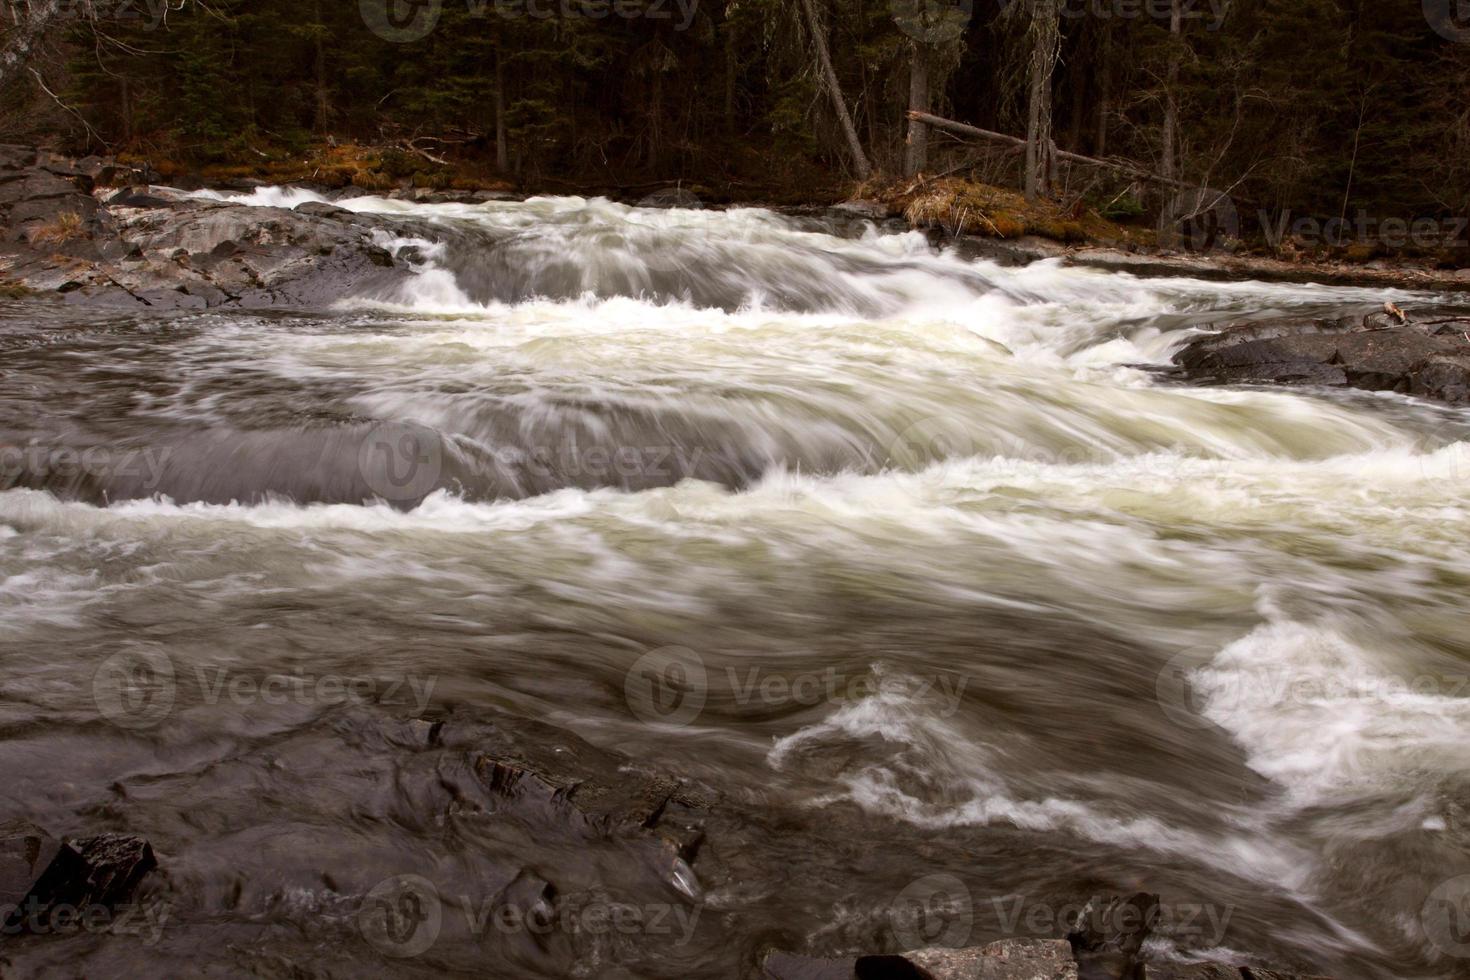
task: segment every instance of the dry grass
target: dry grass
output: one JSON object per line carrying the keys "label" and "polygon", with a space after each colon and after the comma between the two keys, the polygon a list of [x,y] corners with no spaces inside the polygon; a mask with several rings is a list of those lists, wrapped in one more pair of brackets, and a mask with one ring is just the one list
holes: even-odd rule
{"label": "dry grass", "polygon": [[31,244],[36,245],[44,244],[57,245],[81,238],[86,236],[83,217],[79,213],[67,211],[60,214],[53,220],[31,229],[28,237]]}
{"label": "dry grass", "polygon": [[1111,244],[1125,242],[1144,243],[1150,236],[1146,229],[1122,227],[1083,207],[1067,212],[1055,201],[1028,202],[1019,192],[954,177],[918,182],[872,182],[857,189],[860,196],[885,202],[893,213],[901,213],[915,228],[939,228],[950,234],[968,234],[1001,239],[1035,235],[1067,243],[1099,242]]}

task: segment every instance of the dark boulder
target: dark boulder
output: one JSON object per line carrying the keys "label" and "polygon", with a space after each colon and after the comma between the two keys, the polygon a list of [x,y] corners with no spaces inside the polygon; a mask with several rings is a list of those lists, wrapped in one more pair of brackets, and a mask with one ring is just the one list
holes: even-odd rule
{"label": "dark boulder", "polygon": [[1186,378],[1197,383],[1256,383],[1307,384],[1392,392],[1461,403],[1470,399],[1470,311],[1434,308],[1406,312],[1389,305],[1334,318],[1275,317],[1234,325],[1191,342],[1174,357]]}
{"label": "dark boulder", "polygon": [[129,899],[145,875],[156,867],[155,855],[147,841],[131,835],[110,834],[59,841],[31,823],[17,822],[0,827],[0,905],[6,913],[4,925],[9,930],[25,930],[47,922],[53,911],[64,905],[74,910],[92,907],[113,908]]}
{"label": "dark boulder", "polygon": [[135,188],[125,188],[108,198],[106,202],[109,207],[152,208],[169,208],[174,206],[175,202],[167,199],[146,193]]}

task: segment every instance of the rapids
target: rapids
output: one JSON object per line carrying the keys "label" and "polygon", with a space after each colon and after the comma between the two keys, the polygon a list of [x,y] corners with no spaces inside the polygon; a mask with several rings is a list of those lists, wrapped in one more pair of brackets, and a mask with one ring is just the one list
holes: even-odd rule
{"label": "rapids", "polygon": [[[1045,914],[1096,891],[1147,888],[1165,898],[1158,958],[1259,959],[1352,978],[1464,976],[1470,941],[1455,907],[1470,893],[1470,548],[1470,415],[1402,397],[1299,389],[1186,388],[1158,371],[1192,335],[1252,316],[1430,297],[1333,287],[1139,278],[1042,262],[1010,269],[845,215],[645,208],[567,197],[460,207],[359,197],[338,205],[432,221],[444,240],[384,239],[416,264],[407,285],[318,310],[120,315],[14,302],[0,306],[0,718],[6,813],[69,833],[103,825],[149,836],[168,874],[150,895],[171,913],[156,937],[83,936],[14,952],[29,971],[81,956],[98,974],[213,955],[254,975],[504,970],[506,975],[672,977],[756,975],[762,951],[777,947],[824,955],[916,946],[890,911],[937,875],[959,879],[963,901],[937,924],[954,945],[1061,932]],[[530,716],[721,790],[802,845],[752,853],[724,880],[637,880],[563,848],[466,832],[423,808],[385,751],[355,734],[364,718],[476,713]],[[506,862],[533,863],[567,893],[674,910],[677,926],[526,948],[466,926],[460,915]],[[353,911],[385,877],[427,878],[462,920],[414,958],[390,961],[353,931]],[[169,682],[162,712],[105,697],[97,678],[144,663]],[[329,677],[362,684],[364,697],[265,698],[263,680]],[[639,699],[629,679],[650,662],[681,677],[675,698]],[[272,208],[319,198],[273,188],[228,198]]]}

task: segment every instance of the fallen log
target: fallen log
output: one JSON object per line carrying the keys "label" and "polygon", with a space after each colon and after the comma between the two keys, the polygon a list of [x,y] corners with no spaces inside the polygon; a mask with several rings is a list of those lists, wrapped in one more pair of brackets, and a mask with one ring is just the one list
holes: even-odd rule
{"label": "fallen log", "polygon": [[[1179,188],[1194,189],[1194,185],[1181,181],[1162,177],[1149,171],[1138,165],[1125,161],[1096,158],[1057,149],[1054,154],[1056,159],[1114,170],[1128,175],[1137,179]],[[1023,139],[911,109],[908,113],[909,118],[958,134],[1003,143],[1015,148],[1024,148],[1027,142]]]}

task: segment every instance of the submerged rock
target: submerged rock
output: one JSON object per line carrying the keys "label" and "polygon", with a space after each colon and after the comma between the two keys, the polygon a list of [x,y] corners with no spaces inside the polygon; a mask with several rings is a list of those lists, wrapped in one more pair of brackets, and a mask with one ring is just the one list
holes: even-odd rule
{"label": "submerged rock", "polygon": [[1140,952],[1158,916],[1159,895],[1139,892],[1126,900],[1116,897],[1105,900],[1094,898],[1085,906],[1067,937],[1077,964],[1080,980],[1144,980],[1144,968]]}

